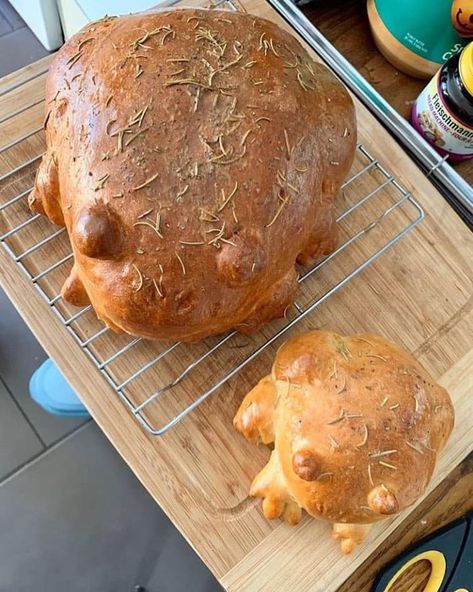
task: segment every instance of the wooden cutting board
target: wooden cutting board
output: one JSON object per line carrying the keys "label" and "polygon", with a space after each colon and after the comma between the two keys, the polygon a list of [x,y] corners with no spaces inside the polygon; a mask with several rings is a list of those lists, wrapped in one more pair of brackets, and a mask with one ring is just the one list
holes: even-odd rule
{"label": "wooden cutting board", "polygon": [[[232,428],[231,420],[245,392],[269,369],[276,344],[248,366],[180,424],[161,438],[152,438],[138,425],[117,395],[8,254],[0,246],[0,280],[3,287],[33,331],[71,383],[112,443],[226,589],[248,592],[259,591],[334,592],[412,511],[374,527],[367,543],[345,558],[331,539],[329,525],[306,518],[296,528],[263,519],[258,502],[247,498],[249,483],[268,457],[268,450],[247,444]],[[356,101],[359,139],[367,149],[421,203],[427,214],[423,222],[347,285],[322,303],[294,332],[316,327],[347,333],[360,331],[379,332],[405,346],[451,393],[458,414],[454,433],[439,463],[430,491],[473,449],[472,397],[473,373],[473,237],[428,180],[360,103]],[[17,87],[27,77],[23,71],[0,82],[0,89],[14,88],[0,99],[0,121],[10,113],[19,113],[0,124],[0,147],[42,125],[44,75]],[[315,292],[330,287],[333,277],[343,277],[353,264],[364,260],[382,241],[408,221],[409,212],[402,209],[316,277],[300,291],[299,301],[306,302]],[[168,404],[171,411],[196,394],[228,359],[239,358],[239,348],[229,349],[204,365]],[[38,153],[44,145],[42,134],[35,134],[13,149],[0,154],[0,175]],[[355,216],[342,224],[342,235],[348,235],[380,213],[383,201],[392,198],[389,186]],[[370,192],[378,180],[374,171],[341,196],[338,206],[340,212],[354,199]],[[144,390],[163,383],[188,353],[181,350],[159,374],[151,369],[140,388]],[[27,186],[34,172],[34,166],[19,178],[0,185],[0,205]],[[260,0],[243,1],[244,10],[281,22],[269,5]],[[41,257],[55,255],[41,250],[29,257],[31,269],[45,267]],[[15,246],[24,248],[37,238],[33,224]],[[0,235],[17,222],[0,212]],[[117,364],[116,373],[125,372],[133,356]],[[364,166],[358,154],[353,170]],[[28,69],[37,72],[47,60]],[[90,328],[84,320],[83,332],[86,337]]]}

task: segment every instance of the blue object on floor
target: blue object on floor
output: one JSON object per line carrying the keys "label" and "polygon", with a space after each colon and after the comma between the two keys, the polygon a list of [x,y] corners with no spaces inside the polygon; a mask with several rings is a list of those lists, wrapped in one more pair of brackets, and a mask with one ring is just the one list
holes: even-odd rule
{"label": "blue object on floor", "polygon": [[86,417],[90,415],[68,383],[57,368],[51,359],[47,359],[33,374],[30,379],[29,388],[32,399],[43,408],[50,413],[55,415],[69,417]]}

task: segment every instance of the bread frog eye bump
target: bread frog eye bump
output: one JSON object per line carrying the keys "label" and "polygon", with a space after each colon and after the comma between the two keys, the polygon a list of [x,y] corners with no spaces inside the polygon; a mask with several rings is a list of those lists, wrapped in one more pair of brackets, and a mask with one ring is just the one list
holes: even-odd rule
{"label": "bread frog eye bump", "polygon": [[122,241],[122,236],[120,223],[119,219],[115,216],[102,204],[96,204],[92,208],[86,207],[81,211],[75,221],[72,233],[75,245],[80,252],[85,256],[97,259],[111,259],[116,257],[120,250]]}
{"label": "bread frog eye bump", "polygon": [[217,259],[217,266],[220,277],[229,285],[241,285],[252,281],[265,268],[266,258],[264,250],[255,237],[247,236],[240,234],[235,234],[227,238],[221,237],[221,243]]}
{"label": "bread frog eye bump", "polygon": [[176,294],[174,299],[176,307],[178,313],[184,314],[195,308],[197,300],[196,299],[195,292],[191,289],[188,288],[181,290]]}
{"label": "bread frog eye bump", "polygon": [[399,504],[394,494],[384,485],[379,485],[372,489],[368,495],[367,501],[370,508],[376,513],[384,515],[391,515],[399,512]]}
{"label": "bread frog eye bump", "polygon": [[321,466],[320,462],[314,453],[308,450],[302,450],[295,453],[292,460],[292,466],[295,473],[302,479],[306,481],[312,481],[316,480],[321,471]]}

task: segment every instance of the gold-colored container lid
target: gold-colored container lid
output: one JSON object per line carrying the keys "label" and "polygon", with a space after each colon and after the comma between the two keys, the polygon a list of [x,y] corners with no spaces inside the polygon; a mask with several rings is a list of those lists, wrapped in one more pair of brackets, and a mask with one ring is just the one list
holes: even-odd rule
{"label": "gold-colored container lid", "polygon": [[473,40],[464,48],[460,56],[459,63],[459,69],[460,77],[465,87],[469,93],[473,96]]}

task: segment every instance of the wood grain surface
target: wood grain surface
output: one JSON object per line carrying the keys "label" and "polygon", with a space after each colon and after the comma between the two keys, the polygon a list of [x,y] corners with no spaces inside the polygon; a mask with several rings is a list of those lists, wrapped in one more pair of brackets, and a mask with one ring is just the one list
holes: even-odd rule
{"label": "wood grain surface", "polygon": [[[331,0],[330,2],[322,1],[313,2],[302,9],[304,13],[333,44],[361,73],[380,94],[404,117],[408,119],[414,101],[428,82],[414,78],[403,73],[388,62],[378,50],[372,38],[366,8],[366,0]],[[473,183],[473,159],[453,166],[469,183]]]}
{"label": "wood grain surface", "polygon": [[[349,557],[342,557],[330,534],[329,525],[305,517],[297,528],[263,519],[258,502],[247,498],[249,483],[268,457],[268,450],[247,444],[232,428],[231,420],[246,390],[269,370],[277,342],[164,437],[150,437],[132,417],[110,385],[4,249],[0,247],[0,280],[3,288],[129,466],[207,564],[226,589],[246,592],[291,590],[303,592],[367,591],[375,570],[429,527],[434,528],[467,506],[461,493],[471,486],[469,465],[460,463],[473,448],[471,385],[473,381],[473,307],[473,236],[419,170],[361,104],[357,103],[359,139],[422,205],[427,215],[423,222],[350,283],[322,303],[297,329],[328,328],[343,333],[366,331],[381,333],[406,347],[451,392],[458,416],[453,436],[441,458],[428,496],[421,506],[374,528],[367,542]],[[392,236],[413,216],[407,203],[320,271],[297,297],[305,305],[316,293],[321,294]],[[190,400],[226,365],[234,361],[271,330],[270,326],[258,336],[227,350],[208,362],[162,404],[149,410],[150,420],[162,420],[162,414],[171,413]],[[342,223],[342,237],[348,237],[381,214],[395,197],[389,185]],[[137,401],[167,380],[191,356],[189,348],[182,348],[158,371],[153,367],[128,394]],[[40,103],[0,124],[0,147],[42,124]],[[18,164],[39,154],[45,146],[40,132],[0,155],[0,176]],[[56,242],[32,253],[23,263],[34,274],[69,250],[63,234]],[[379,173],[373,170],[344,191],[337,204],[339,212],[380,184]],[[0,206],[31,184],[37,162],[0,183]],[[112,372],[118,377],[127,375],[164,346],[147,343],[116,364]],[[6,241],[15,252],[27,248],[53,227],[41,219]],[[8,95],[0,97],[0,113],[15,113],[21,101],[37,98],[44,81],[29,82],[13,102]],[[0,235],[29,215],[23,199],[0,215]],[[125,338],[106,335],[93,346],[97,356],[105,356]],[[67,264],[39,284],[53,296],[67,270]],[[271,8],[259,0],[246,0],[245,7],[250,12],[278,20]],[[76,332],[86,339],[98,326],[92,315],[75,324]],[[362,155],[357,155],[354,171],[364,165]]]}

